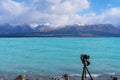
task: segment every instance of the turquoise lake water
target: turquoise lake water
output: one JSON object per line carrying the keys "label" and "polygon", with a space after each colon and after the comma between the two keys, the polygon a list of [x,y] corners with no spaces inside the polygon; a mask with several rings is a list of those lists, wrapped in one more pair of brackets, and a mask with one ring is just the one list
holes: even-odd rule
{"label": "turquoise lake water", "polygon": [[27,73],[45,75],[61,75],[66,73],[71,74],[81,74],[82,72],[82,64],[80,59],[80,55],[82,54],[86,54],[90,55],[90,60],[91,64],[92,65],[88,66],[89,70],[92,74],[98,74],[113,73],[120,74],[120,38],[0,38],[0,73]]}

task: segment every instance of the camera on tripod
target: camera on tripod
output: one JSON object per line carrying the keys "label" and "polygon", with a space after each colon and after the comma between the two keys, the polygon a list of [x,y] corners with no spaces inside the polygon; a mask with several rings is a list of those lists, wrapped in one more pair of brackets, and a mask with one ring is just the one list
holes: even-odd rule
{"label": "camera on tripod", "polygon": [[87,71],[90,77],[90,80],[94,80],[93,79],[87,67],[89,64],[90,66],[89,58],[90,60],[90,56],[85,54],[82,54],[80,58],[83,64],[83,70],[81,80],[85,80]]}

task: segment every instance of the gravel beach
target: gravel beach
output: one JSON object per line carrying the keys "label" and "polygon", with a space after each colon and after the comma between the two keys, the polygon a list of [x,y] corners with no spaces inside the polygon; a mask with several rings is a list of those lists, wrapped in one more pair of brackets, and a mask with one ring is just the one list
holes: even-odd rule
{"label": "gravel beach", "polygon": [[[7,75],[3,74],[5,75],[1,74],[0,75],[0,80],[81,80],[81,76],[73,75],[75,76],[67,74],[68,79],[67,77],[66,79],[66,74],[61,76],[47,76],[33,75],[27,75],[21,74],[23,75],[13,74],[5,74]],[[104,74],[102,75],[96,76],[92,75],[93,79],[96,80],[120,80],[120,75],[112,75],[108,74]],[[90,80],[89,76],[88,78],[87,76],[86,80]]]}

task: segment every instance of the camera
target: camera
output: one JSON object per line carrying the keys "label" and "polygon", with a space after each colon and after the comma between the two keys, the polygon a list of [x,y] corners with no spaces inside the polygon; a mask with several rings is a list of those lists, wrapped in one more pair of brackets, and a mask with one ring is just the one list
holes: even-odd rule
{"label": "camera", "polygon": [[89,55],[83,54],[81,55],[81,59],[89,59],[91,57]]}
{"label": "camera", "polygon": [[80,58],[81,58],[82,63],[87,66],[91,64],[90,63],[88,59],[90,58],[90,56],[85,54],[82,54]]}

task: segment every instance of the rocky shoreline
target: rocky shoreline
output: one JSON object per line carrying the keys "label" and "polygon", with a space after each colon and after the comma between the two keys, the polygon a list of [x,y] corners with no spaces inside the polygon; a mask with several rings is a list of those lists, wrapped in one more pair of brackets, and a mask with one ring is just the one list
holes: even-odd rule
{"label": "rocky shoreline", "polygon": [[[6,75],[0,74],[0,80],[81,80],[81,76],[73,75],[75,76],[67,74],[60,76],[50,76],[52,77],[48,76],[32,75],[23,75],[25,74],[20,75],[16,74],[12,74]],[[93,79],[96,80],[120,80],[120,75],[114,75],[106,74],[102,74],[104,75],[100,75],[96,76],[92,75]],[[86,80],[90,80],[91,79],[87,76]]]}

